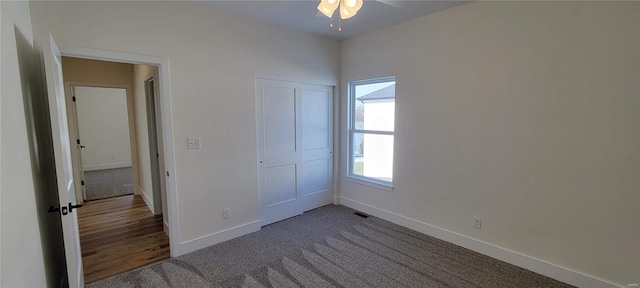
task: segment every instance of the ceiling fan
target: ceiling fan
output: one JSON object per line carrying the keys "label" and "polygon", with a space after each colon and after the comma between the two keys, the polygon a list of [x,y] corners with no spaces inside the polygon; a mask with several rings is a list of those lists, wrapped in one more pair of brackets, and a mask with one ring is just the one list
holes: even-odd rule
{"label": "ceiling fan", "polygon": [[[358,10],[363,6],[363,0],[321,0],[317,8],[318,10],[316,17],[324,17],[333,18],[333,14],[335,10],[339,10],[339,16],[341,20],[350,18],[357,14]],[[402,7],[401,1],[395,0],[369,0],[372,2],[377,2],[393,7],[397,8]]]}

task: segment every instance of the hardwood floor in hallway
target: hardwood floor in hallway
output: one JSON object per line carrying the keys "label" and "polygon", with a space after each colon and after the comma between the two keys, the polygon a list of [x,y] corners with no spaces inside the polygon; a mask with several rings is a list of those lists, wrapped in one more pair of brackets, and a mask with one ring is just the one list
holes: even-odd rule
{"label": "hardwood floor in hallway", "polygon": [[89,283],[98,280],[169,258],[170,254],[168,237],[163,230],[163,224],[162,215],[153,215],[139,195],[128,195],[119,197],[87,202],[78,211],[79,228],[85,283]]}

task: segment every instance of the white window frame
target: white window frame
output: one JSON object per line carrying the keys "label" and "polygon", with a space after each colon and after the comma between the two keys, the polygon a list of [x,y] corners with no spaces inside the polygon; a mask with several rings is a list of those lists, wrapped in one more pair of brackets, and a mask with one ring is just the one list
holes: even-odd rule
{"label": "white window frame", "polygon": [[396,82],[396,76],[389,76],[391,77],[386,77],[353,81],[348,83],[348,124],[347,122],[348,137],[347,146],[348,144],[347,155],[348,154],[346,180],[351,182],[368,186],[382,190],[391,192],[393,189],[393,179],[395,179],[395,170],[393,168],[392,181],[386,181],[353,173],[354,169],[354,155],[353,147],[354,135],[357,133],[383,135],[390,135],[394,137],[394,145],[395,143],[395,126],[393,131],[364,130],[355,128],[355,90],[356,86],[381,83],[386,82]]}

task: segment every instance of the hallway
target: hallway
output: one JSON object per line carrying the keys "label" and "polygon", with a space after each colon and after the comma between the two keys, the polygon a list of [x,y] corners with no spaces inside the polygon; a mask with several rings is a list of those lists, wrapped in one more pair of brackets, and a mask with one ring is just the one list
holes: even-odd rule
{"label": "hallway", "polygon": [[119,197],[87,202],[78,211],[78,216],[85,284],[98,280],[169,258],[170,254],[168,237],[163,230],[162,215],[153,215],[149,210],[140,195],[129,195]]}

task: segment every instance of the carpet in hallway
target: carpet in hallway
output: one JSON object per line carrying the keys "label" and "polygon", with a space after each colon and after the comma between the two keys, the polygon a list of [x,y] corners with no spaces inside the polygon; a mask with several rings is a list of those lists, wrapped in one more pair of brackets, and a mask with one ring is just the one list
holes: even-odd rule
{"label": "carpet in hallway", "polygon": [[85,171],[84,176],[86,196],[87,201],[114,197],[126,195],[130,195],[134,193],[133,180],[133,173],[131,167],[124,168],[108,169],[103,170]]}

